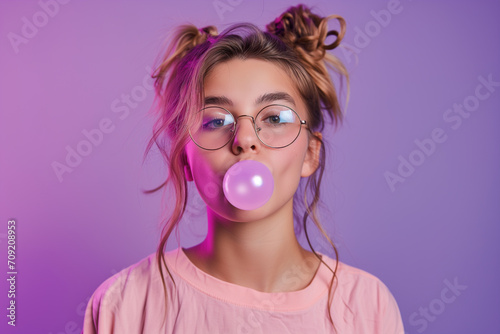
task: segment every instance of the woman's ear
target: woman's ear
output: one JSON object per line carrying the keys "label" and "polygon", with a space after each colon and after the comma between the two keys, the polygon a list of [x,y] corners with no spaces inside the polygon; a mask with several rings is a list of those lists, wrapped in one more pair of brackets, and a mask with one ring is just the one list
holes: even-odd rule
{"label": "woman's ear", "polygon": [[[314,132],[314,135],[310,138],[309,142],[309,146],[306,154],[302,168],[301,177],[307,177],[311,175],[315,172],[319,165],[320,159],[320,152],[321,148],[322,132]],[[315,134],[319,139],[314,136]]]}

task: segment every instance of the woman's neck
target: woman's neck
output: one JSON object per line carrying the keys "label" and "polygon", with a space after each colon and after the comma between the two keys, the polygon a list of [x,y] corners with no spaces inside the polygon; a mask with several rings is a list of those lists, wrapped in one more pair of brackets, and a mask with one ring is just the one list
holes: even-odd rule
{"label": "woman's neck", "polygon": [[312,280],[320,264],[319,260],[313,253],[303,249],[296,238],[293,223],[293,211],[290,206],[294,205],[291,200],[280,210],[274,214],[258,221],[246,222],[229,222],[219,217],[212,211],[207,210],[208,224],[208,231],[206,239],[198,245],[185,250],[186,255],[198,268],[215,277],[228,282],[264,292],[284,292],[300,290],[306,287]]}

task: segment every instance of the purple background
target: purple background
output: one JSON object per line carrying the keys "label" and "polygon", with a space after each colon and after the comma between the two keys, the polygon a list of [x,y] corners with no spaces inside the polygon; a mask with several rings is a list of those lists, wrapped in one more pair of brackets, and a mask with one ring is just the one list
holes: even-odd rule
{"label": "purple background", "polygon": [[[389,287],[398,302],[407,333],[500,333],[499,192],[500,87],[493,87],[488,97],[479,102],[456,130],[442,118],[454,104],[473,103],[480,76],[500,82],[499,1],[432,1],[402,0],[388,24],[380,25],[371,13],[387,9],[389,1],[346,2],[326,0],[305,2],[322,15],[339,14],[347,20],[346,42],[357,52],[358,64],[350,53],[335,50],[351,72],[351,100],[347,109],[345,126],[335,133],[329,127],[324,132],[328,145],[327,175],[322,187],[326,209],[322,211],[322,221],[340,248],[340,260],[376,275]],[[104,279],[156,251],[161,195],[145,196],[140,190],[157,186],[167,173],[155,149],[143,167],[141,161],[152,123],[146,116],[153,98],[149,80],[143,81],[169,28],[189,21],[200,27],[213,24],[221,30],[234,22],[249,21],[263,27],[295,1],[228,1],[230,10],[218,14],[212,1],[93,1],[61,3],[57,12],[44,21],[43,4],[55,1],[2,2],[0,6],[0,208],[1,278],[6,276],[7,219],[17,219],[17,327],[6,325],[7,287],[5,278],[0,281],[0,332],[5,333],[80,333],[86,300]],[[387,171],[398,173],[399,156],[419,158],[415,141],[430,138],[435,128],[441,128],[447,137],[392,192],[383,174]],[[87,139],[81,131],[94,129],[107,118],[114,126],[80,163],[59,179],[51,166],[55,162],[65,163],[66,147],[74,149]],[[191,193],[191,206],[180,228],[181,246],[188,247],[201,241],[206,233],[204,208],[198,195]],[[441,291],[453,280],[465,287],[451,304],[441,302]],[[15,50],[8,35],[23,36],[23,26],[38,21],[38,31],[24,31],[29,36]],[[312,237],[316,250],[333,255],[316,234]],[[432,322],[420,315],[421,309],[431,307]],[[121,101],[123,95],[132,95],[130,106]],[[178,247],[174,237],[170,239],[168,250]]]}

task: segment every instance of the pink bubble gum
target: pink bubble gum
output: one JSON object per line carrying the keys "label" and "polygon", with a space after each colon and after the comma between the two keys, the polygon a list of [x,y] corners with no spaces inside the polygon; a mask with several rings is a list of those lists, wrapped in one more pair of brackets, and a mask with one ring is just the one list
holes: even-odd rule
{"label": "pink bubble gum", "polygon": [[274,187],[274,182],[272,174],[266,165],[254,160],[244,160],[236,163],[227,170],[223,180],[223,189],[226,199],[234,206],[243,210],[253,210],[262,206],[271,198]]}

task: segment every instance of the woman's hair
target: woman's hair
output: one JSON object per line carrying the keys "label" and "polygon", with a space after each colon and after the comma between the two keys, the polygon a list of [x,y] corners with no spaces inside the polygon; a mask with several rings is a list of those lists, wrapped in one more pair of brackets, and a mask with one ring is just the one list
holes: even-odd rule
{"label": "woman's hair", "polygon": [[[165,52],[163,52],[153,73],[156,94],[154,111],[156,117],[152,136],[144,154],[144,159],[154,143],[168,164],[168,177],[159,187],[143,192],[152,193],[164,188],[166,194],[169,182],[173,187],[175,197],[172,213],[162,215],[162,225],[161,238],[157,250],[157,263],[162,279],[166,301],[167,293],[162,262],[173,282],[173,278],[165,262],[164,253],[166,244],[172,231],[179,223],[185,211],[188,197],[187,182],[184,176],[184,166],[188,163],[184,149],[189,140],[187,126],[193,118],[193,112],[202,109],[204,80],[215,66],[233,59],[258,59],[268,61],[280,67],[292,78],[306,106],[309,117],[310,134],[321,143],[320,162],[316,172],[308,177],[302,195],[298,190],[294,196],[294,203],[303,203],[302,223],[310,248],[322,263],[326,264],[312,247],[307,231],[307,218],[311,217],[315,225],[332,246],[338,261],[338,251],[319,221],[316,210],[320,197],[320,186],[325,166],[325,148],[321,137],[315,135],[312,131],[323,131],[326,113],[336,127],[343,119],[339,100],[328,70],[330,68],[347,81],[347,101],[349,96],[349,77],[343,64],[333,55],[325,51],[335,49],[339,45],[345,33],[345,21],[341,16],[333,15],[324,18],[312,13],[307,6],[300,4],[289,8],[271,23],[267,24],[264,32],[252,23],[234,24],[219,34],[214,26],[209,26],[199,29],[193,25],[182,25],[173,30],[173,35]],[[330,309],[333,285],[338,265],[337,260],[334,271],[327,265],[333,274],[329,291],[328,303],[330,320],[333,324]],[[330,18],[337,19],[340,24],[340,31],[328,30],[327,23]],[[300,214],[294,204],[294,219],[300,221]],[[326,44],[327,37],[333,35],[334,39],[330,44]],[[308,201],[307,191],[312,194],[312,200]]]}

